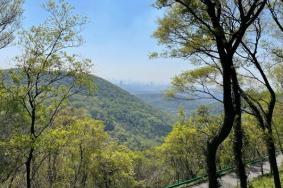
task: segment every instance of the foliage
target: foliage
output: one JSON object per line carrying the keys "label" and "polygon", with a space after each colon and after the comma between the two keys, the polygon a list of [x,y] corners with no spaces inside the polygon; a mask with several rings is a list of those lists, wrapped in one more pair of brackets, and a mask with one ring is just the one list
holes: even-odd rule
{"label": "foliage", "polygon": [[[219,115],[215,115],[213,116],[209,115],[208,110],[205,106],[201,106],[194,115],[184,121],[180,121],[174,125],[173,129],[165,139],[164,143],[156,148],[155,149],[155,153],[159,153],[154,157],[158,158],[161,164],[158,164],[162,170],[160,173],[157,169],[155,173],[159,174],[159,181],[156,181],[154,185],[157,187],[160,186],[157,182],[162,183],[160,187],[183,180],[191,179],[197,176],[202,176],[206,174],[206,144],[208,139],[215,134],[221,124],[223,116]],[[265,147],[264,136],[259,128],[256,124],[256,119],[252,116],[245,114],[243,118],[244,141],[243,154],[245,160],[257,159],[265,156],[267,152]],[[232,145],[234,141],[234,135],[230,135],[221,145],[217,154],[218,170],[233,166],[234,166],[234,158]]]}
{"label": "foliage", "polygon": [[11,0],[7,1],[5,0],[1,0],[0,3],[1,10],[0,19],[0,49],[7,47],[14,39],[15,37],[15,32],[19,29],[22,13],[23,12],[22,7],[23,1],[21,0]]}
{"label": "foliage", "polygon": [[[172,117],[148,105],[116,86],[100,78],[89,74],[91,61],[69,53],[68,48],[81,45],[83,40],[80,34],[82,27],[86,22],[86,18],[74,14],[73,7],[64,1],[49,0],[43,7],[50,14],[45,22],[28,30],[22,30],[19,42],[22,48],[22,54],[16,58],[18,63],[17,68],[3,71],[0,92],[0,181],[2,187],[21,187],[25,184],[29,187],[92,187],[118,188],[129,187],[137,188],[148,187],[160,188],[175,182],[206,174],[206,169],[212,176],[216,171],[239,163],[231,145],[242,140],[229,133],[238,117],[242,115],[240,129],[234,126],[235,132],[243,131],[243,148],[237,148],[244,160],[249,159],[261,158],[269,153],[273,142],[266,146],[267,141],[274,139],[277,147],[283,151],[282,138],[282,64],[282,50],[272,48],[272,59],[277,63],[270,67],[268,79],[258,63],[257,50],[261,32],[260,19],[256,16],[265,5],[265,1],[246,1],[244,9],[240,1],[218,1],[209,5],[201,1],[156,0],[157,8],[168,7],[164,17],[158,21],[159,26],[154,35],[168,50],[160,54],[152,53],[152,58],[158,55],[190,59],[198,68],[184,72],[174,78],[168,94],[178,100],[191,100],[202,99],[219,101],[212,104],[222,112],[220,104],[224,103],[224,113],[211,113],[208,106],[198,105],[198,109],[187,117],[184,108],[180,108],[178,115],[179,121],[173,125]],[[8,13],[12,13],[12,23],[16,22],[20,12],[21,1],[8,1],[16,3],[15,7],[8,8]],[[251,64],[260,71],[263,81],[252,74]],[[275,17],[281,10],[268,7],[275,18],[282,20],[281,16]],[[211,9],[219,11],[218,18],[211,16]],[[273,93],[272,84],[278,86],[278,93]],[[272,114],[276,95],[279,99]],[[251,36],[255,31],[257,35],[254,43]],[[219,87],[229,92],[219,94]],[[240,93],[245,101],[241,107]],[[263,185],[266,180],[262,179],[259,183]],[[244,34],[249,25],[252,28]],[[250,53],[253,44],[255,52]],[[259,186],[257,180],[252,185]],[[252,76],[245,75],[248,71]],[[263,124],[259,121],[262,116]],[[227,13],[221,15],[222,10]],[[273,81],[270,86],[269,79]],[[239,44],[241,48],[237,51]]]}
{"label": "foliage", "polygon": [[[120,145],[112,139],[104,130],[104,124],[100,121],[94,120],[87,115],[84,111],[67,108],[63,111],[57,117],[53,128],[44,132],[40,138],[34,144],[37,154],[34,163],[34,167],[38,169],[34,173],[34,184],[39,187],[43,187],[47,185],[58,187],[68,187],[72,185],[94,187],[92,186],[104,187],[133,187],[138,184],[134,177],[134,164],[135,154],[124,146]],[[5,141],[1,141],[0,147],[7,149],[4,156],[9,157],[10,163],[16,165],[25,159],[24,152],[26,147],[29,148],[31,140],[28,137],[19,135],[20,136],[13,136],[9,139],[5,139]],[[11,184],[16,186],[23,183],[25,179],[22,166],[18,167],[16,172],[12,174]],[[4,168],[1,172],[5,172],[8,170]],[[81,113],[80,116],[75,115]],[[1,165],[4,163],[1,160]]]}
{"label": "foliage", "polygon": [[96,88],[95,92],[89,94],[83,90],[79,93],[71,97],[70,104],[75,107],[88,109],[87,110],[93,118],[101,120],[105,123],[105,128],[112,136],[120,141],[120,142],[125,143],[134,149],[141,149],[148,148],[161,142],[163,137],[171,130],[171,124],[173,121],[169,115],[158,110],[146,104],[136,97],[105,80],[101,78],[89,75],[90,79]]}
{"label": "foliage", "polygon": [[[269,174],[266,174],[268,175],[261,176],[257,178],[252,181],[251,180],[250,187],[253,188],[275,188],[273,182],[273,176]],[[283,180],[283,173],[281,169],[280,174],[280,178],[282,182]]]}

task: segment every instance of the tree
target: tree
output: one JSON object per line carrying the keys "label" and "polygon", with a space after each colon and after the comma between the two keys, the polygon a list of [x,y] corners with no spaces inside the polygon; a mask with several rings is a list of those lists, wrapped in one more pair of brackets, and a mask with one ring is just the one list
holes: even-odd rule
{"label": "tree", "polygon": [[[279,64],[275,66],[271,69],[270,76],[273,80],[277,89],[277,91],[280,95],[281,94],[283,93],[283,74],[282,76],[283,69],[283,65],[281,64]],[[279,58],[277,62],[280,62],[280,60]]]}
{"label": "tree", "polygon": [[[270,148],[268,153],[270,158],[271,169],[275,169],[274,177],[280,177],[276,172],[277,166],[276,162],[275,147],[273,139],[272,129],[271,121],[272,121],[274,106],[276,98],[275,93],[266,74],[268,71],[264,70],[265,65],[259,59],[259,55],[257,55],[258,47],[259,45],[260,33],[258,33],[257,38],[254,44],[255,49],[252,49],[253,40],[246,39],[241,45],[245,49],[237,59],[237,65],[240,74],[241,86],[239,86],[243,99],[247,101],[246,105],[241,106],[241,110],[255,116],[259,123],[258,124],[264,134],[266,134],[265,140],[267,149]],[[172,82],[173,87],[171,93],[188,100],[196,99],[200,98],[211,99],[221,102],[219,90],[222,86],[222,83],[220,79],[221,73],[216,65],[212,66],[206,66],[191,71],[187,71],[175,77]],[[253,112],[247,112],[246,106],[247,105],[251,107]],[[235,135],[234,137],[237,137],[238,129],[234,129]],[[260,32],[258,28],[248,32],[248,33],[256,31]],[[234,143],[234,150],[238,149]],[[278,62],[270,62],[271,65]],[[253,37],[256,35],[248,34]],[[265,59],[267,56],[265,53],[264,55]],[[256,76],[254,75],[260,75],[263,77]],[[262,48],[260,52],[264,52]],[[256,112],[252,109],[256,108]],[[267,134],[267,129],[270,132]]]}
{"label": "tree", "polygon": [[[209,65],[198,68],[191,71],[186,71],[179,75],[175,77],[172,82],[172,87],[169,93],[175,97],[181,98],[185,100],[191,100],[204,99],[209,101],[213,100],[217,101],[215,105],[224,104],[221,98],[222,94],[221,92],[223,85],[221,79],[222,74],[219,65],[215,63],[213,66]],[[232,142],[234,154],[234,160],[238,169],[238,176],[243,175],[242,178],[244,182],[246,178],[244,170],[244,165],[242,160],[243,134],[241,118],[241,109],[238,109],[237,118],[234,124],[234,141]],[[238,103],[237,108],[241,108],[241,103],[239,100]],[[239,169],[243,169],[240,173]]]}
{"label": "tree", "polygon": [[[253,114],[257,119],[262,130],[265,134],[265,140],[269,158],[270,167],[274,177],[274,181],[275,187],[281,187],[279,172],[276,159],[276,149],[274,140],[273,135],[273,116],[277,98],[271,82],[273,80],[268,78],[268,72],[264,67],[272,67],[276,62],[272,61],[272,59],[269,55],[270,63],[266,65],[264,63],[264,58],[269,57],[265,54],[262,58],[258,53],[259,50],[264,51],[260,47],[263,33],[263,29],[261,24],[261,20],[259,17],[253,25],[252,29],[248,33],[246,38],[241,43],[244,51],[241,55],[243,67],[247,73],[242,75],[242,76],[246,78],[241,80],[245,83],[245,80],[247,80],[246,85],[253,83],[255,83],[254,86],[250,85],[249,89],[241,89],[245,86],[239,87],[242,96],[249,106]],[[254,76],[257,74],[250,70],[254,68],[260,76]]]}
{"label": "tree", "polygon": [[278,28],[282,33],[283,31],[283,10],[282,12],[283,5],[283,1],[281,0],[268,0],[267,2],[268,8],[275,23],[278,27]]}
{"label": "tree", "polygon": [[0,49],[4,48],[12,42],[14,38],[14,34],[17,29],[18,29],[20,20],[20,16],[22,15],[22,0],[1,0],[0,3],[0,7],[1,11],[0,16]]}
{"label": "tree", "polygon": [[[219,146],[227,137],[231,130],[235,120],[239,121],[240,105],[240,96],[238,88],[238,83],[237,74],[234,65],[233,58],[239,46],[246,31],[259,15],[265,7],[266,0],[258,1],[213,1],[209,0],[205,1],[166,0],[165,0],[157,0],[157,7],[168,7],[168,12],[163,19],[159,21],[159,28],[154,36],[159,39],[160,43],[167,45],[170,52],[169,56],[188,58],[192,56],[206,60],[219,60],[221,65],[223,85],[224,120],[223,125],[219,128],[219,132],[213,138],[208,141],[207,148],[207,171],[209,179],[209,187],[219,187],[216,172],[216,153]],[[246,179],[243,165],[239,165],[239,171],[242,187],[247,187]]]}
{"label": "tree", "polygon": [[[33,180],[32,185],[35,187],[106,187],[110,188],[123,187],[140,187],[134,173],[137,157],[135,153],[112,139],[109,134],[104,131],[105,127],[102,121],[92,119],[86,110],[68,107],[61,109],[54,121],[53,126],[45,130],[37,139],[34,146],[36,157],[34,157],[32,162],[33,170]],[[0,149],[5,148],[4,152],[9,154],[10,162],[14,164],[25,162],[26,148],[30,147],[30,140],[28,135],[17,135],[13,137],[0,142]],[[26,181],[22,176],[23,168],[15,168],[9,179],[1,184],[3,187],[14,187],[18,185],[22,185]]]}
{"label": "tree", "polygon": [[12,96],[1,87],[0,92],[0,112],[1,110],[0,120],[1,124],[0,129],[0,148],[1,152],[0,157],[1,158],[0,163],[0,183],[2,184],[10,178],[14,176],[19,170],[19,168],[23,165],[24,161],[22,160],[24,155],[23,149],[26,145],[27,141],[26,137],[22,135],[25,128],[21,125],[26,122],[27,118],[23,109],[16,97]]}
{"label": "tree", "polygon": [[161,151],[167,160],[166,163],[171,164],[175,172],[175,180],[179,181],[180,180],[189,179],[194,177],[198,175],[202,175],[205,168],[205,158],[203,154],[206,152],[205,144],[211,136],[216,133],[218,123],[221,118],[212,116],[210,116],[208,112],[206,107],[201,106],[195,114],[191,118],[186,120],[182,122],[178,122],[170,133],[166,138],[164,142],[160,147]]}
{"label": "tree", "polygon": [[42,171],[37,175],[42,179],[38,185],[39,186],[45,185],[46,180],[51,187],[57,185],[72,187],[103,187],[107,188],[118,187],[135,187],[136,183],[137,183],[134,177],[134,153],[124,146],[119,144],[110,138],[108,133],[104,131],[104,126],[103,122],[90,118],[88,114],[85,114],[83,110],[68,108],[60,112],[55,121],[56,126],[48,131],[45,132],[41,139],[41,145],[43,149],[48,151],[51,155],[51,160],[45,160],[45,166]]}
{"label": "tree", "polygon": [[[35,146],[36,142],[46,130],[53,126],[54,120],[60,110],[69,97],[75,94],[83,87],[87,86],[87,80],[86,78],[90,64],[90,60],[78,60],[75,55],[68,55],[66,51],[69,48],[81,45],[82,40],[79,34],[82,26],[86,23],[86,18],[74,15],[72,6],[63,1],[58,4],[54,1],[50,1],[44,5],[45,10],[50,14],[44,23],[38,26],[34,26],[28,31],[21,32],[21,38],[19,43],[23,49],[23,55],[17,57],[18,65],[18,69],[15,69],[9,76],[11,80],[5,87],[10,91],[12,95],[17,95],[28,117],[28,135],[30,144],[25,162],[26,172],[26,187],[31,187],[36,168],[32,164],[37,154]],[[64,85],[61,83],[68,83]]]}

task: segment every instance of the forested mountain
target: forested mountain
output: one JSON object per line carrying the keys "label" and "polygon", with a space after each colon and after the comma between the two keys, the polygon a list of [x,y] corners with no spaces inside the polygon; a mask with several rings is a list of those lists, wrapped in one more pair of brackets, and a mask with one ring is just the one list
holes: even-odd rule
{"label": "forested mountain", "polygon": [[222,112],[223,110],[222,106],[218,103],[213,100],[184,100],[166,97],[164,93],[145,93],[139,92],[141,93],[136,93],[135,96],[136,96],[148,104],[152,105],[152,106],[163,110],[171,114],[177,115],[179,109],[182,108],[185,110],[187,116],[189,116],[199,108],[200,106],[205,105],[209,108],[209,111],[213,114],[218,114]]}
{"label": "forested mountain", "polygon": [[[69,103],[72,107],[85,109],[91,116],[93,118],[97,120],[102,120],[105,125],[105,129],[114,138],[118,140],[119,142],[124,143],[133,149],[142,149],[151,147],[162,142],[164,137],[171,131],[171,126],[173,123],[175,118],[169,114],[151,106],[133,95],[104,79],[90,74],[88,80],[90,80],[94,89],[90,92],[83,89],[77,94],[73,95],[70,99]],[[60,80],[60,85],[68,85],[71,79]],[[3,74],[8,74],[9,70],[5,70]]]}
{"label": "forested mountain", "polygon": [[[134,95],[146,103],[152,106],[168,113],[176,117],[178,112],[181,108],[185,110],[187,116],[191,116],[200,106],[205,105],[207,106],[211,114],[218,114],[223,112],[223,108],[221,104],[215,100],[211,99],[205,99],[206,97],[204,95],[204,99],[192,100],[184,100],[170,97],[166,96],[166,91],[170,88],[170,84],[165,84],[143,83],[125,83],[122,81],[114,83],[123,89]],[[218,98],[222,98],[219,95]]]}
{"label": "forested mountain", "polygon": [[141,149],[145,147],[148,147],[161,142],[163,137],[166,136],[171,129],[170,125],[172,125],[173,119],[170,115],[148,105],[133,95],[113,84],[101,78],[95,76],[91,76],[96,89],[92,94],[87,94],[86,92],[82,92],[71,98],[71,104],[76,107],[86,108],[93,118],[104,121],[106,130],[110,132],[111,135],[123,143],[127,143],[132,148],[137,148]]}

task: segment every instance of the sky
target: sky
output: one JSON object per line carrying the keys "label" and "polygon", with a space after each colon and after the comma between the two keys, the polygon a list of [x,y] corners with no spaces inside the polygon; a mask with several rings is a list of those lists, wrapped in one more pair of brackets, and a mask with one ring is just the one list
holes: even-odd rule
{"label": "sky", "polygon": [[[123,81],[126,82],[153,83],[160,84],[168,84],[173,76],[181,72],[190,68],[189,63],[179,59],[148,59],[149,52],[161,51],[162,47],[157,45],[157,40],[151,36],[157,27],[157,19],[162,16],[162,11],[153,7],[154,0],[65,0],[75,7],[75,12],[84,16],[87,16],[89,21],[82,34],[85,42],[82,46],[74,51],[83,57],[91,59],[93,63],[92,73],[113,82]],[[46,15],[41,6],[46,0],[26,0],[24,6],[24,12],[22,24],[23,28],[28,28],[33,25],[41,23],[44,19]],[[17,46],[13,45],[11,47],[4,49],[0,53],[0,68],[8,68],[14,66],[13,57],[20,52]]]}

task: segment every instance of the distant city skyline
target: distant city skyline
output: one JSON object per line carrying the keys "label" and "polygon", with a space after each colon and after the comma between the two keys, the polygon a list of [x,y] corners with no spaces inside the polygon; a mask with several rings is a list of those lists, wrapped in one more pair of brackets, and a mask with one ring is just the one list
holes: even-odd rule
{"label": "distant city skyline", "polygon": [[[81,47],[73,51],[77,53],[81,56],[92,60],[94,65],[92,73],[98,76],[113,82],[122,80],[127,81],[145,83],[168,84],[173,76],[181,72],[190,68],[190,64],[183,60],[171,59],[158,59],[150,60],[147,55],[151,52],[161,50],[156,41],[151,35],[157,27],[157,19],[162,16],[162,10],[158,10],[153,7],[154,0],[144,0],[140,1],[126,0],[84,0],[80,1],[74,0],[65,0],[75,7],[75,12],[89,18],[89,22],[86,26],[82,34],[86,43]],[[42,13],[42,3],[47,2],[44,0],[26,0],[24,7],[24,17],[22,27],[27,28],[34,24],[38,24],[42,22],[46,15]],[[1,62],[0,63],[1,68],[9,68],[14,66],[13,57],[20,52],[16,45],[0,51]]]}

